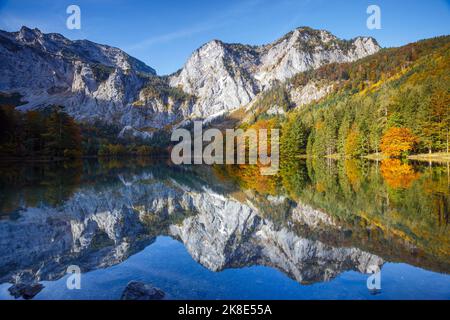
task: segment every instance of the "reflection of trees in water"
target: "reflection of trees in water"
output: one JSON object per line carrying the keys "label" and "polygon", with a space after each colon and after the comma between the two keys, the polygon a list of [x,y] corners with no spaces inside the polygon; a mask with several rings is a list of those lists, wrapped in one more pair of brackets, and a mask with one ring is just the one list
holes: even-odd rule
{"label": "reflection of trees in water", "polygon": [[[407,255],[418,262],[427,260],[431,264],[436,256],[450,268],[450,234],[448,228],[448,217],[450,205],[450,192],[447,168],[443,166],[428,167],[404,163],[397,159],[385,160],[381,164],[364,160],[329,161],[315,158],[306,161],[295,159],[291,163],[282,162],[278,179],[272,178],[280,183],[276,190],[282,190],[294,201],[308,204],[323,210],[332,216],[344,226],[350,229],[352,238],[371,247],[379,246],[377,253],[388,251],[387,247],[391,247],[392,255],[397,256],[402,249],[394,243],[400,244]],[[247,179],[258,179],[256,171],[254,176],[245,174],[246,183],[240,185],[251,186]],[[253,190],[261,195],[268,194],[264,188],[254,188]],[[229,170],[239,180],[242,175]]]}
{"label": "reflection of trees in water", "polygon": [[350,184],[355,192],[358,192],[360,187],[361,177],[361,171],[359,167],[358,166],[358,161],[354,159],[346,159],[344,163],[345,171],[347,177]]}
{"label": "reflection of trees in water", "polygon": [[269,194],[273,195],[279,193],[278,186],[278,179],[279,177],[275,175],[260,175],[260,167],[257,165],[225,165],[223,166],[217,166],[215,167],[218,178],[222,179],[222,181],[226,179],[231,179],[241,188],[247,190],[256,190],[263,194]]}
{"label": "reflection of trees in water", "polygon": [[[435,211],[440,226],[444,227],[448,227],[449,222],[450,206],[450,191],[449,168],[447,165],[446,171],[444,167],[430,168],[427,169],[429,179],[424,181],[424,190],[433,200],[433,205],[437,208],[436,213]],[[447,174],[447,179],[441,178]]]}
{"label": "reflection of trees in water", "polygon": [[387,184],[392,188],[397,189],[402,188],[406,189],[411,187],[412,183],[420,177],[420,173],[416,172],[412,166],[406,163],[404,163],[399,159],[384,159],[381,164],[381,173]]}
{"label": "reflection of trees in water", "polygon": [[71,196],[76,189],[80,182],[83,167],[81,161],[71,161],[73,162],[53,163],[55,162],[26,164],[2,164],[0,167],[0,188],[1,192],[0,209],[1,214],[13,213],[19,208],[28,206],[35,207],[44,204],[55,206],[60,205]]}
{"label": "reflection of trees in water", "polygon": [[123,171],[132,172],[138,172],[155,163],[155,160],[148,157],[135,157],[137,158],[109,159],[105,158],[85,160],[54,162],[6,163],[0,164],[0,215],[10,214],[14,214],[23,207],[36,207],[42,205],[46,205],[54,207],[61,205],[74,194],[80,185],[90,184],[117,183],[117,175]]}
{"label": "reflection of trees in water", "polygon": [[[396,159],[383,161],[379,171],[376,163],[365,161],[345,161],[343,170],[346,174],[339,174],[336,182],[331,182],[327,187],[327,192],[332,194],[321,198],[319,193],[307,197],[322,207],[327,204],[327,212],[333,215],[337,213],[345,222],[351,222],[353,232],[356,226],[362,226],[362,231],[380,229],[386,238],[390,237],[404,241],[410,246],[431,255],[439,256],[449,263],[450,236],[447,221],[444,216],[448,216],[450,193],[447,183],[447,174],[445,166],[438,166],[427,168],[422,172],[418,171],[413,165],[402,162]],[[322,169],[316,166],[313,171]]]}

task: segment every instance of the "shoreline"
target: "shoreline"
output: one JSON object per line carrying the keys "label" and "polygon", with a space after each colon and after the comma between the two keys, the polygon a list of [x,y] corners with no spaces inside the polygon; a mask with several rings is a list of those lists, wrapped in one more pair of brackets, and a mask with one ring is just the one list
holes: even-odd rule
{"label": "shoreline", "polygon": [[112,160],[119,159],[139,158],[162,159],[167,159],[171,157],[159,155],[122,155],[120,156],[84,156],[77,158],[44,158],[10,157],[6,158],[4,157],[0,157],[0,162],[6,163],[9,162],[15,162],[38,163],[50,163],[55,162],[76,161],[94,159],[108,159]]}
{"label": "shoreline", "polygon": [[[409,160],[424,162],[446,163],[450,163],[450,153],[440,152],[439,153],[425,154],[416,154],[407,156],[406,159]],[[392,158],[384,155],[380,153],[375,153],[355,158],[354,159],[366,159],[374,161],[380,161],[390,159],[395,159],[397,158]],[[322,156],[326,159],[339,160],[352,159],[351,157],[346,157],[342,155],[338,154],[333,154],[329,155]],[[304,154],[296,156],[299,159],[306,159],[319,158],[316,156],[312,156]]]}
{"label": "shoreline", "polygon": [[[46,163],[55,162],[74,161],[90,159],[110,159],[133,158],[169,159],[170,155],[141,155],[129,154],[131,155],[109,156],[88,155],[77,158],[41,158],[19,157],[0,157],[0,162],[15,162],[17,161],[33,163]],[[428,154],[407,155],[406,159],[415,161],[426,162],[450,163],[450,153],[434,153]],[[366,159],[375,161],[379,161],[389,159],[396,159],[385,156],[380,153],[358,157],[354,159]],[[323,158],[328,159],[339,160],[352,159],[338,154],[329,155],[323,156]],[[318,158],[315,156],[311,156],[305,154],[295,156],[299,159],[304,159]]]}
{"label": "shoreline", "polygon": [[426,162],[430,162],[449,163],[450,161],[450,153],[446,153],[442,152],[443,153],[439,153],[423,154],[411,155],[407,157],[410,160]]}

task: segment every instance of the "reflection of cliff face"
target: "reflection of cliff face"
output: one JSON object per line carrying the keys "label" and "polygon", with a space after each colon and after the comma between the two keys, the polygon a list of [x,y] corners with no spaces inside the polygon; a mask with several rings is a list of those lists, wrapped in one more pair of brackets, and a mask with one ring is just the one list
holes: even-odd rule
{"label": "reflection of cliff face", "polygon": [[[340,248],[332,247],[321,242],[300,237],[285,228],[278,228],[270,221],[260,217],[257,210],[249,203],[243,204],[210,191],[191,195],[192,202],[199,214],[185,219],[181,225],[173,225],[170,229],[171,234],[181,239],[194,259],[206,267],[214,271],[235,267],[240,267],[252,265],[264,265],[274,267],[284,272],[294,279],[299,282],[306,283],[329,280],[345,270],[355,270],[366,273],[373,266],[380,267],[383,262],[381,258],[355,248]],[[294,209],[297,215],[305,216],[299,218],[311,224],[322,223],[321,216],[314,220],[309,215],[311,208],[303,207]]]}
{"label": "reflection of cliff face", "polygon": [[[181,208],[175,199],[181,197],[172,189],[164,186],[157,181],[147,184],[142,182],[153,179],[151,175],[145,174],[139,177],[131,176],[129,182],[123,176],[118,176],[115,183],[98,188],[90,186],[82,187],[67,201],[62,205],[54,208],[48,206],[24,209],[16,221],[0,221],[0,282],[11,281],[15,282],[49,280],[57,279],[65,273],[67,266],[72,264],[79,265],[83,272],[99,268],[104,268],[122,262],[132,254],[145,248],[158,234],[149,231],[142,213],[161,216],[165,220],[176,208]],[[30,271],[33,275],[30,280]]]}
{"label": "reflection of cliff face", "polygon": [[[0,282],[29,282],[57,279],[64,275],[68,265],[80,265],[82,272],[110,266],[121,262],[151,243],[155,236],[168,234],[180,239],[194,259],[206,267],[214,271],[232,267],[248,266],[257,264],[276,267],[298,281],[305,283],[327,280],[346,270],[367,271],[369,266],[375,265],[380,266],[383,261],[378,257],[354,248],[336,248],[318,241],[301,237],[284,227],[278,227],[271,221],[263,218],[251,202],[239,202],[198,183],[193,185],[179,178],[165,175],[166,179],[157,179],[150,171],[136,175],[118,175],[112,184],[81,186],[77,192],[61,206],[55,207],[29,208],[21,212],[20,217],[15,221],[8,220],[0,222]],[[318,223],[331,223],[326,216],[316,214],[306,207],[294,208],[296,218],[312,226]]]}
{"label": "reflection of cliff face", "polygon": [[[109,211],[100,211],[98,207],[93,207],[90,212],[82,211],[87,204],[77,200],[78,193],[74,199],[68,202],[66,206],[57,209],[43,208],[33,208],[22,212],[20,218],[15,221],[1,221],[0,226],[0,253],[2,257],[0,264],[0,282],[11,281],[17,282],[26,281],[54,280],[64,275],[68,266],[72,264],[79,265],[83,272],[116,264],[124,260],[133,253],[141,250],[153,240],[145,236],[144,229],[135,214],[125,206],[121,208],[113,208]],[[29,273],[32,273],[31,280]]]}

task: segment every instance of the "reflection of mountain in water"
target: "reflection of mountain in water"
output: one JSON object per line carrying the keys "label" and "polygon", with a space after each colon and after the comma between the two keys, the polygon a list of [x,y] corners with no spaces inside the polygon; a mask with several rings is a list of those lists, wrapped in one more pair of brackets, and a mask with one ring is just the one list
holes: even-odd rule
{"label": "reflection of mountain in water", "polygon": [[[0,221],[0,282],[16,283],[58,279],[64,275],[68,266],[74,264],[80,266],[82,272],[110,266],[121,262],[151,243],[157,235],[169,235],[181,240],[194,259],[209,269],[215,271],[227,268],[255,265],[265,265],[277,268],[299,282],[306,283],[328,280],[347,269],[366,273],[371,266],[381,266],[383,260],[379,257],[350,246],[328,245],[318,240],[308,238],[290,229],[289,224],[279,225],[264,217],[248,198],[237,200],[226,191],[218,190],[214,182],[207,183],[193,173],[168,170],[164,167],[154,166],[138,172],[118,172],[107,178],[94,178],[98,183],[83,183],[71,197],[56,206],[42,205],[23,209],[17,219]],[[299,206],[294,205],[291,209],[292,217],[313,229],[320,225],[334,223],[323,213],[314,211],[305,205]],[[275,198],[270,200],[276,206],[285,206],[287,200]],[[338,226],[333,226],[334,230],[339,233]],[[210,177],[209,173],[202,176]]]}
{"label": "reflection of mountain in water", "polygon": [[[252,265],[265,265],[278,268],[299,282],[307,283],[328,280],[345,270],[356,270],[362,272],[367,272],[370,266],[380,266],[383,262],[381,258],[355,248],[340,248],[327,245],[319,241],[312,240],[299,236],[285,227],[276,227],[274,223],[261,217],[251,203],[243,204],[237,201],[207,190],[207,192],[191,192],[189,196],[198,214],[184,220],[181,225],[172,225],[169,233],[182,240],[192,257],[206,267],[214,271],[232,267],[242,267]],[[302,210],[296,213],[302,215]]]}

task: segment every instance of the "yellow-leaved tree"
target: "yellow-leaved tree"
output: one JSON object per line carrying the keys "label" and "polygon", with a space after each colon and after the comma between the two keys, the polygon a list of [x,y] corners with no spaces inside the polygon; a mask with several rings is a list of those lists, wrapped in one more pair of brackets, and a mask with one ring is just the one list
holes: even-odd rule
{"label": "yellow-leaved tree", "polygon": [[413,149],[414,145],[418,142],[418,138],[413,134],[409,128],[392,127],[386,131],[381,140],[381,151],[386,155],[390,157],[398,157],[406,154]]}

